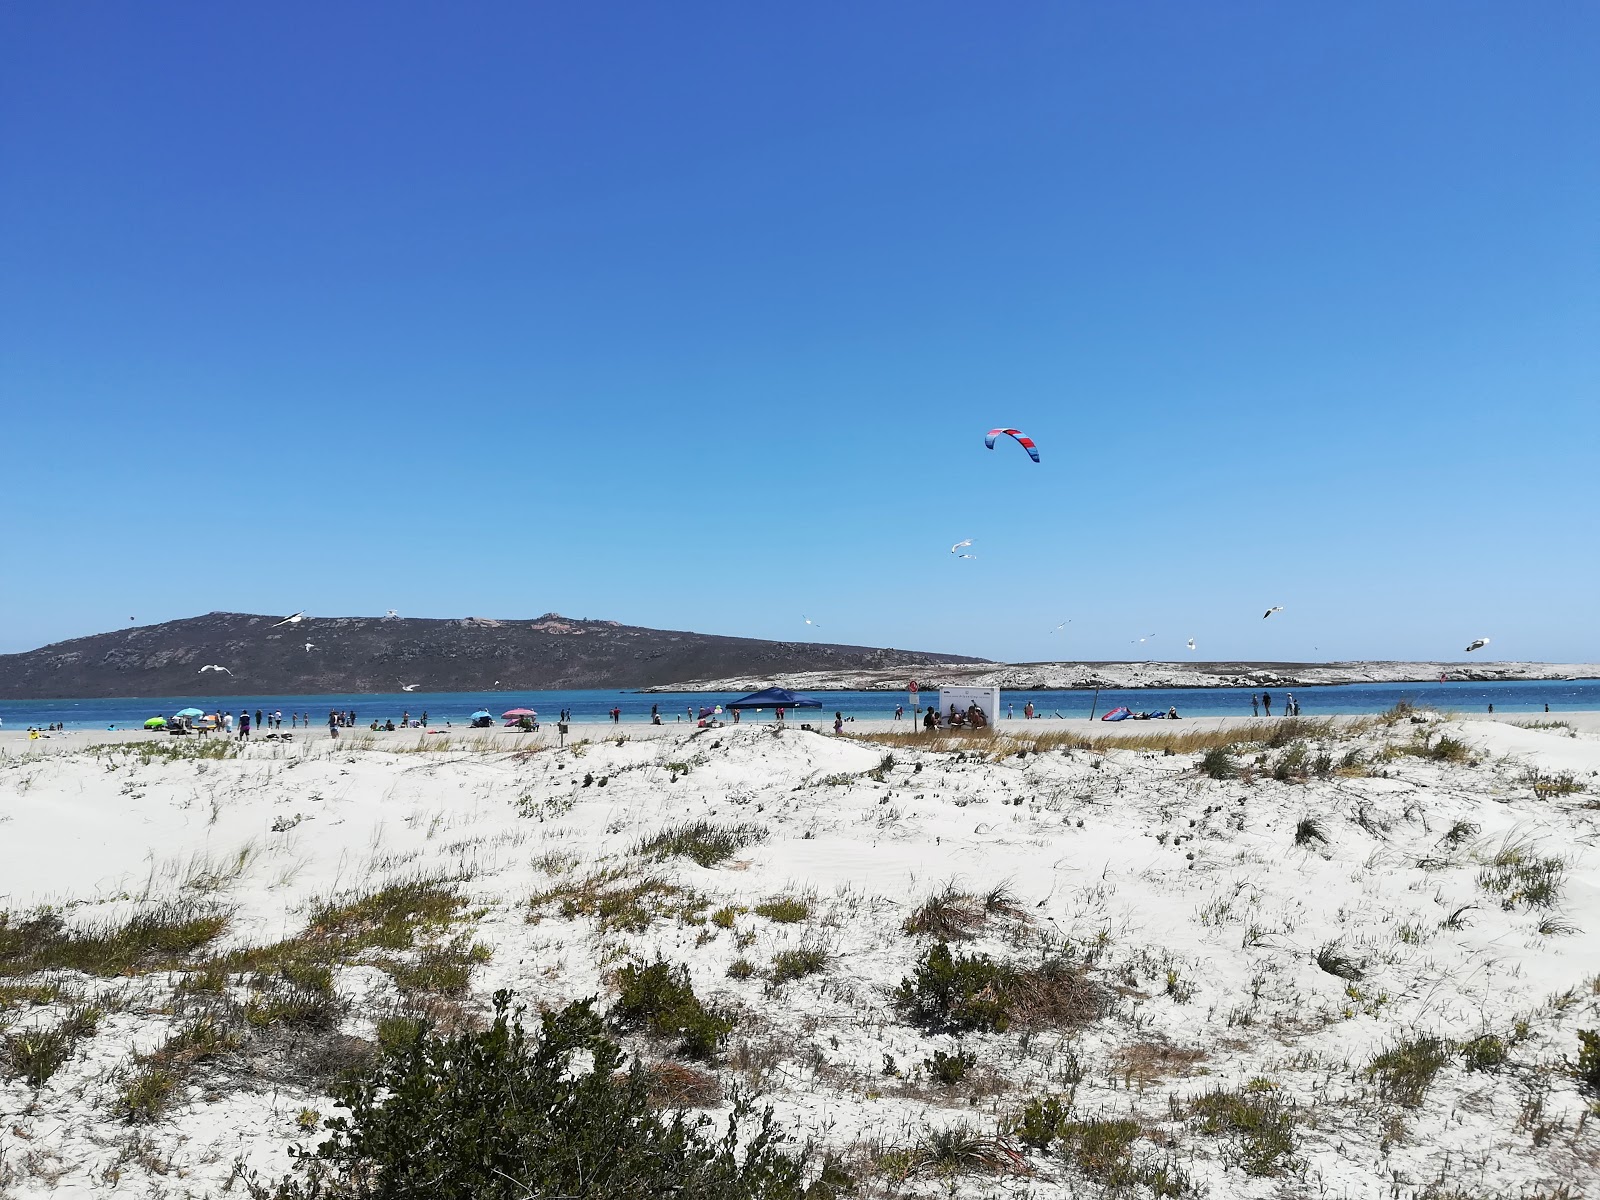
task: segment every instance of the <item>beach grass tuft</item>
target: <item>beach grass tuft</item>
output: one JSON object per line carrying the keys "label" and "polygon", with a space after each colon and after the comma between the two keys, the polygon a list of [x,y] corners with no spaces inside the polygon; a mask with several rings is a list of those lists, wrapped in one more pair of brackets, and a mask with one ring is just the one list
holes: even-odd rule
{"label": "beach grass tuft", "polygon": [[769,833],[764,827],[751,824],[719,824],[703,818],[666,829],[638,843],[632,853],[662,858],[678,856],[689,858],[702,867],[714,867],[731,858],[742,849],[766,839]]}

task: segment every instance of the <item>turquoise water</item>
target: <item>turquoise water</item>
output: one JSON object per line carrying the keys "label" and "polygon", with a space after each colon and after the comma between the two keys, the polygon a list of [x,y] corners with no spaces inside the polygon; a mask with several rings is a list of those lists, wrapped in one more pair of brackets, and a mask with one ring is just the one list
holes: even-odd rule
{"label": "turquoise water", "polygon": [[[26,700],[0,701],[0,720],[6,730],[60,722],[70,729],[136,728],[148,718],[192,706],[207,711],[283,711],[286,729],[292,713],[308,713],[313,727],[325,727],[329,710],[356,711],[358,724],[426,714],[434,726],[468,724],[470,713],[481,708],[496,714],[515,707],[533,708],[545,720],[554,720],[559,710],[569,708],[575,721],[604,721],[613,705],[621,708],[623,723],[648,722],[654,704],[667,724],[688,716],[688,710],[733,700],[741,693],[639,693],[598,690],[579,691],[293,695]],[[1522,712],[1600,710],[1600,680],[1542,682],[1365,684],[1292,689],[1304,715],[1382,712],[1402,699],[1448,711],[1483,712],[1490,703],[1502,712]],[[1096,702],[1092,691],[1002,691],[1001,717],[1011,705],[1017,718],[1030,700],[1041,717],[1088,717],[1093,702],[1097,716],[1121,704],[1137,711],[1163,711],[1174,705],[1184,717],[1250,715],[1250,688],[1102,690]],[[904,693],[843,691],[815,693],[828,720],[835,710],[860,719],[891,718],[896,704],[909,705]],[[771,720],[771,711],[746,715],[747,720]],[[1283,689],[1271,689],[1277,713]],[[937,693],[923,692],[924,704]]]}

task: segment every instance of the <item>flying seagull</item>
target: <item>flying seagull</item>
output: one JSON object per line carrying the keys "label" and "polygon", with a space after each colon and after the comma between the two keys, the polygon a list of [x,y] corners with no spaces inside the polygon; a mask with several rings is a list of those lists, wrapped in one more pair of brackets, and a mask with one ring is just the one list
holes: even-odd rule
{"label": "flying seagull", "polygon": [[308,642],[303,645],[307,653],[315,649],[320,649],[312,643]]}
{"label": "flying seagull", "polygon": [[306,613],[302,610],[272,625],[268,628],[276,628],[282,625],[289,624],[298,623],[305,619]]}
{"label": "flying seagull", "polygon": [[420,685],[415,683],[407,685],[401,685],[401,690],[404,692],[411,692],[416,690]]}
{"label": "flying seagull", "polygon": [[1466,652],[1471,652],[1479,649],[1489,644],[1491,639],[1484,637],[1475,639],[1466,648]]}
{"label": "flying seagull", "polygon": [[803,620],[805,624],[812,626],[820,629],[820,625],[813,621],[807,616],[803,616]]}
{"label": "flying seagull", "polygon": [[975,554],[961,553],[956,556],[960,559],[969,559],[976,560],[977,556]]}
{"label": "flying seagull", "polygon": [[198,673],[203,673],[211,671],[218,671],[226,673],[232,676],[233,672],[229,669],[223,666],[217,665],[204,665]]}
{"label": "flying seagull", "polygon": [[951,548],[951,553],[956,554],[960,549],[973,545],[973,539],[968,538],[955,544]]}
{"label": "flying seagull", "polygon": [[1268,618],[1275,613],[1283,611],[1283,606],[1273,606],[1266,611],[1263,615],[1263,619]]}
{"label": "flying seagull", "polygon": [[1051,630],[1051,634],[1061,631],[1067,623],[1071,623],[1069,619],[1058,624],[1055,628]]}
{"label": "flying seagull", "polygon": [[387,610],[384,619],[399,619],[399,614],[393,608]]}
{"label": "flying seagull", "polygon": [[1196,650],[1196,639],[1192,637],[1187,640],[1187,648],[1192,652]]}

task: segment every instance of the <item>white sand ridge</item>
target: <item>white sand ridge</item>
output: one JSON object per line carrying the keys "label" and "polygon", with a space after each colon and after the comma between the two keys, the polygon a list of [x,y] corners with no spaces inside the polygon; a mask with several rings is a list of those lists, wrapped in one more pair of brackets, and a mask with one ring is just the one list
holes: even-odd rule
{"label": "white sand ridge", "polygon": [[[1552,729],[1432,720],[1307,726],[1304,747],[1251,745],[1237,756],[1251,777],[1215,780],[1198,772],[1199,754],[1038,744],[1035,730],[935,751],[754,726],[609,739],[527,753],[461,748],[404,753],[360,736],[204,758],[164,742],[0,759],[0,897],[13,931],[41,904],[57,905],[67,929],[87,930],[175,904],[228,916],[218,940],[153,972],[19,971],[0,945],[4,1037],[61,1025],[77,1001],[102,1008],[99,1024],[37,1090],[19,1077],[0,1084],[0,1176],[16,1194],[86,1195],[114,1175],[154,1195],[218,1193],[239,1158],[270,1176],[285,1171],[303,1110],[329,1111],[308,1053],[356,1055],[387,1015],[469,1021],[498,987],[542,1006],[611,992],[617,965],[660,958],[686,965],[698,995],[736,1019],[711,1073],[757,1091],[795,1135],[841,1153],[871,1194],[984,1196],[1023,1185],[987,1175],[897,1178],[926,1131],[962,1123],[1007,1136],[1029,1097],[1070,1093],[1076,1119],[1133,1116],[1137,1161],[1169,1160],[1211,1196],[1338,1195],[1419,1195],[1437,1178],[1464,1195],[1512,1195],[1600,1185],[1596,1116],[1564,1063],[1577,1055],[1577,1029],[1600,1027],[1600,740]],[[1027,966],[1066,949],[1108,999],[1106,1015],[1087,1024],[958,1034],[919,1031],[892,999],[934,939],[900,931],[925,898],[951,884],[977,896],[1004,882],[1013,896],[951,949]],[[403,946],[356,945],[334,960],[335,1028],[291,1039],[274,1020],[255,948],[301,937],[312,914],[352,929],[349,900],[422,879],[462,900]],[[130,1126],[122,1116],[128,1086],[202,1001],[241,1019],[236,1046],[180,1066],[181,1079],[157,1120]],[[1292,1123],[1292,1149],[1252,1176],[1242,1134],[1208,1131],[1189,1103],[1217,1089],[1279,1098]],[[1380,1050],[1427,1035],[1447,1040],[1441,1066],[1412,1108],[1367,1069]],[[710,866],[640,851],[657,833],[696,821],[763,834]],[[471,984],[453,997],[406,974],[461,934],[491,954],[461,952]],[[1056,1154],[1027,1153],[1029,1196],[1081,1195],[1080,1167]],[[923,1062],[959,1050],[975,1059],[969,1078],[949,1087],[929,1081]],[[773,983],[774,958],[798,949],[821,951],[821,971]],[[185,965],[227,951],[236,957],[209,1000]],[[1489,1033],[1507,1061],[1474,1071],[1460,1047]],[[1194,723],[1149,734],[1151,746],[1195,730]],[[632,1041],[651,1060],[672,1054],[669,1044]]]}

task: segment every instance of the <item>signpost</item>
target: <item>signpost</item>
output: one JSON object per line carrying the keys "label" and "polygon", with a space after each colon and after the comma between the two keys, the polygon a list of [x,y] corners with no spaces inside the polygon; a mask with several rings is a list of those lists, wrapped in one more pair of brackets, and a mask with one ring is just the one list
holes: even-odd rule
{"label": "signpost", "polygon": [[908,693],[909,702],[912,709],[912,733],[916,732],[918,728],[918,697],[919,691],[917,682],[913,679],[909,682]]}

